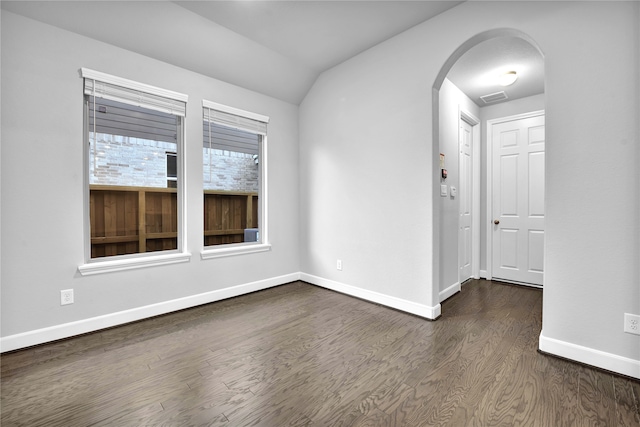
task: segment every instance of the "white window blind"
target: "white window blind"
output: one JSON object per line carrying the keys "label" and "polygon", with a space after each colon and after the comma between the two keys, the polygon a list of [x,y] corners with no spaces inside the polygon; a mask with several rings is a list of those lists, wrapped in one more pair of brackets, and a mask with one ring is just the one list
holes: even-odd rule
{"label": "white window blind", "polygon": [[113,76],[84,68],[81,68],[81,74],[84,79],[84,93],[88,95],[120,102],[140,107],[184,117],[186,114],[186,104],[188,96],[180,93]]}
{"label": "white window blind", "polygon": [[269,121],[269,117],[257,114],[215,103],[209,101],[203,100],[203,110],[204,120],[233,128],[247,131],[263,135],[267,134],[267,125]]}

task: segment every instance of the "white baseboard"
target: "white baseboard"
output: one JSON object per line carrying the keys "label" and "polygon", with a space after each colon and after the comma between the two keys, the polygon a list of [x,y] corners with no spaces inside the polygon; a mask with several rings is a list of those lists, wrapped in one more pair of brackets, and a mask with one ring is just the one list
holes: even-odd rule
{"label": "white baseboard", "polygon": [[479,270],[479,276],[480,278],[484,278],[486,279],[488,277],[487,272],[487,270]]}
{"label": "white baseboard", "polygon": [[295,281],[300,279],[300,272],[289,274],[195,295],[118,312],[22,333],[0,338],[0,348],[2,352],[10,351],[91,332],[140,320],[229,298],[238,296]]}
{"label": "white baseboard", "polygon": [[442,302],[457,293],[461,291],[461,283],[457,282],[455,283],[439,293],[439,302]]}
{"label": "white baseboard", "polygon": [[[296,272],[289,274],[173,300],[91,318],[8,336],[0,338],[0,348],[2,352],[10,351],[70,337],[128,323],[241,295],[300,280],[322,287],[433,320],[441,315],[441,304],[432,307],[360,288],[305,273]],[[546,337],[541,333],[539,341],[539,349],[543,352],[635,378],[640,379],[640,361],[555,339]],[[440,301],[447,298],[460,290],[460,284],[457,283],[440,292]]]}
{"label": "white baseboard", "polygon": [[640,360],[636,360],[567,342],[551,338],[546,337],[541,333],[539,340],[539,349],[543,352],[589,365],[635,378],[640,379]]}
{"label": "white baseboard", "polygon": [[300,280],[322,287],[372,302],[432,320],[439,317],[441,313],[441,308],[440,303],[433,307],[428,306],[403,299],[356,287],[305,273],[300,273]]}

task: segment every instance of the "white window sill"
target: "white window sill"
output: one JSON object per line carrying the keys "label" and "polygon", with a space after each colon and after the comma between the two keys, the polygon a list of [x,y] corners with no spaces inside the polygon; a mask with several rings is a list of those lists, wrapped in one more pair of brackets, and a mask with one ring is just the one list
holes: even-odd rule
{"label": "white window sill", "polygon": [[271,245],[267,243],[262,243],[258,244],[253,244],[221,245],[221,247],[217,247],[201,251],[201,258],[204,260],[239,255],[255,253],[268,251],[271,249]]}
{"label": "white window sill", "polygon": [[186,262],[190,262],[191,253],[176,253],[157,255],[142,256],[113,259],[97,259],[79,266],[78,269],[81,275],[85,276],[106,273],[156,266]]}

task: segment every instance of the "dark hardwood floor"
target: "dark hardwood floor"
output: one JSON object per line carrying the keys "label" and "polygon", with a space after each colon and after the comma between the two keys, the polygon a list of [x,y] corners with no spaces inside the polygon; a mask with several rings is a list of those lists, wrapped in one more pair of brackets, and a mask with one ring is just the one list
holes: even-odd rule
{"label": "dark hardwood floor", "polygon": [[306,426],[640,426],[640,383],[536,352],[541,325],[541,290],[474,280],[464,286],[462,292],[443,303],[443,315],[436,323],[300,282],[295,283],[79,337],[6,354],[1,356],[1,426],[14,426]]}

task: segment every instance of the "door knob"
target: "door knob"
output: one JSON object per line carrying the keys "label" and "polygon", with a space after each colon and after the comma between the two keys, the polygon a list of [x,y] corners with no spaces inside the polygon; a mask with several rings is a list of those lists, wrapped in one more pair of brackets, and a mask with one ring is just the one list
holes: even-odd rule
{"label": "door knob", "polygon": [[492,222],[496,225],[497,225],[501,222],[497,219]]}

